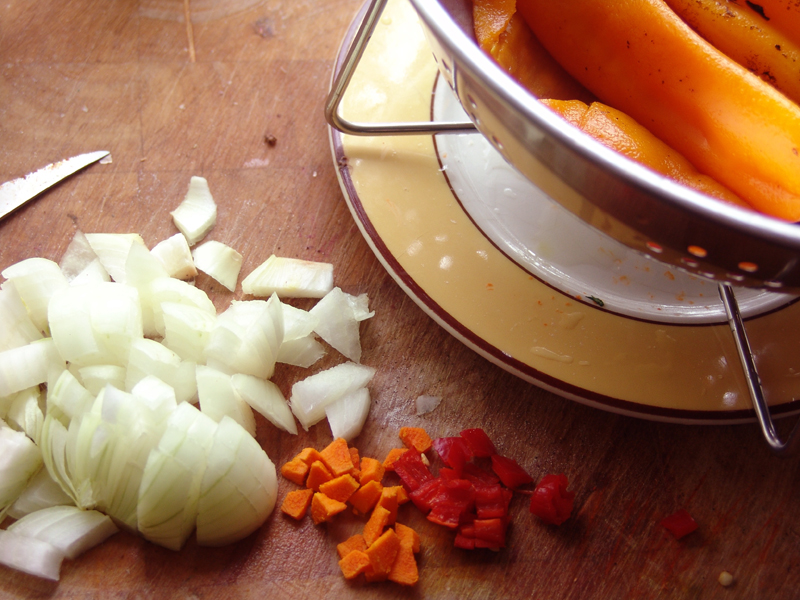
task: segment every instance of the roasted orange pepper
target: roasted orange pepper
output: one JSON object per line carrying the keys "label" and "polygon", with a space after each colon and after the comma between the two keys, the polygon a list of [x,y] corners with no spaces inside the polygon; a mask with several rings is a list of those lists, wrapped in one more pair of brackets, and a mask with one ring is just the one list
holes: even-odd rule
{"label": "roasted orange pepper", "polygon": [[474,28],[477,40],[481,48],[492,57],[518,82],[536,96],[540,98],[567,99],[578,99],[589,103],[594,96],[564,70],[540,44],[522,17],[516,13],[516,0],[474,0],[473,7]]}
{"label": "roasted orange pepper", "polygon": [[546,49],[571,74],[605,103],[625,112],[687,158],[701,172],[716,179],[759,211],[790,221],[800,220],[800,107],[707,43],[660,0],[621,0],[612,6],[601,0],[574,0],[565,3],[548,0],[518,0],[516,7]]}
{"label": "roasted orange pepper", "polygon": [[611,107],[595,102],[588,106],[584,103],[577,100],[566,101],[560,100],[541,100],[544,104],[559,114],[565,119],[606,146],[675,181],[716,198],[744,207],[749,206],[729,190],[710,177],[700,174],[688,160],[663,142],[627,115]]}
{"label": "roasted orange pepper", "polygon": [[794,102],[800,101],[800,46],[772,26],[771,22],[766,20],[747,6],[726,0],[665,0],[668,5],[694,30],[719,50],[789,97]]}
{"label": "roasted orange pepper", "polygon": [[776,29],[793,40],[796,44],[800,44],[800,4],[795,0],[751,0],[729,0],[746,8],[764,21],[768,22]]}

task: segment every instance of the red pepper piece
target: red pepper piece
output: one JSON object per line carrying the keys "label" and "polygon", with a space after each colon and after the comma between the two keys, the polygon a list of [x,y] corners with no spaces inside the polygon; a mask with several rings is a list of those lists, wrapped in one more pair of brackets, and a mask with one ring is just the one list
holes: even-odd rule
{"label": "red pepper piece", "polygon": [[505,486],[512,489],[516,489],[522,485],[533,482],[533,478],[514,460],[497,454],[491,456],[492,468]]}
{"label": "red pepper piece", "polygon": [[680,509],[677,512],[662,519],[660,523],[664,527],[678,540],[696,530],[698,527],[697,523],[685,509]]}
{"label": "red pepper piece", "polygon": [[437,495],[432,502],[432,509],[426,518],[433,522],[454,529],[458,527],[465,515],[471,511],[475,501],[475,489],[469,481],[458,479],[454,480],[442,480]]}
{"label": "red pepper piece", "polygon": [[559,525],[568,519],[573,509],[575,493],[574,491],[567,491],[568,481],[564,474],[555,475],[549,474],[544,476],[537,485],[531,498],[530,511],[547,523]]}
{"label": "red pepper piece", "polygon": [[438,474],[439,478],[446,480],[459,479],[458,475],[455,470],[447,467],[443,467],[439,469]]}
{"label": "red pepper piece", "polygon": [[464,467],[462,471],[462,477],[472,482],[476,487],[480,485],[496,485],[500,483],[500,479],[493,473],[479,467],[473,463],[469,462]]}
{"label": "red pepper piece", "polygon": [[409,492],[409,496],[413,503],[422,511],[428,513],[433,507],[433,503],[439,493],[439,489],[443,481],[437,478],[427,481],[414,490]]}
{"label": "red pepper piece", "polygon": [[446,437],[434,440],[433,446],[442,459],[445,464],[454,469],[460,477],[465,464],[473,457],[465,441],[459,437]]}
{"label": "red pepper piece", "polygon": [[482,485],[475,487],[475,505],[477,517],[481,519],[496,518],[505,518],[508,514],[508,507],[513,494],[510,490],[499,485],[492,485],[494,486]]}
{"label": "red pepper piece", "polygon": [[424,483],[435,478],[426,465],[422,462],[421,455],[417,450],[411,448],[405,452],[394,462],[393,467],[395,471],[400,478],[407,491],[411,492],[415,490]]}
{"label": "red pepper piece", "polygon": [[496,453],[495,447],[491,440],[482,428],[473,428],[461,431],[460,436],[464,439],[471,451],[473,457],[490,457]]}
{"label": "red pepper piece", "polygon": [[493,518],[491,519],[476,519],[473,524],[475,539],[475,548],[486,548],[497,549],[505,547],[506,524],[506,520],[501,518]]}

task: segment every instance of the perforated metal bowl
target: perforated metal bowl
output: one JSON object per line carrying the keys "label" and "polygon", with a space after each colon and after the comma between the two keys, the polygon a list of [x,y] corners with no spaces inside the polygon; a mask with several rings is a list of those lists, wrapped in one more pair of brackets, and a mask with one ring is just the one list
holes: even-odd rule
{"label": "perforated metal bowl", "polygon": [[477,46],[474,35],[470,0],[409,0],[419,14],[442,76],[446,78],[475,125],[512,165],[571,212],[632,249],[695,274],[731,284],[791,291],[800,290],[800,225],[787,223],[721,202],[673,182],[604,147],[543,107]]}

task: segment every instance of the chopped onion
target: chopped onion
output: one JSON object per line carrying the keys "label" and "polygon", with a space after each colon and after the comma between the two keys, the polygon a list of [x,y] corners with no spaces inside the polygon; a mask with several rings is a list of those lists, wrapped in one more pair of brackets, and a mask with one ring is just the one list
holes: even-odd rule
{"label": "chopped onion", "polygon": [[318,318],[318,324],[315,331],[320,337],[350,360],[360,363],[361,349],[359,330],[359,321],[356,316],[356,309],[358,309],[358,315],[362,320],[365,318],[363,309],[357,300],[337,287],[332,290],[313,307],[309,312]]}
{"label": "chopped onion", "polygon": [[281,344],[276,361],[282,363],[308,368],[325,355],[325,348],[317,341],[313,335],[309,335],[304,337],[285,341]]}
{"label": "chopped onion", "polygon": [[10,424],[30,437],[35,443],[39,442],[44,419],[42,395],[38,385],[21,391],[16,394],[7,414],[7,419]]}
{"label": "chopped onion", "polygon": [[80,381],[89,393],[96,396],[108,383],[119,389],[125,388],[126,368],[116,365],[90,365],[79,369]]}
{"label": "chopped onion", "polygon": [[441,402],[442,398],[438,396],[421,395],[416,398],[416,414],[419,415],[427,414],[437,408]]}
{"label": "chopped onion", "polygon": [[277,427],[293,434],[297,434],[297,428],[291,410],[278,386],[271,381],[244,374],[234,374],[231,379],[234,389],[248,405],[258,412]]}
{"label": "chopped onion", "polygon": [[42,466],[42,455],[38,447],[25,433],[14,430],[8,427],[0,427],[0,521],[8,508],[16,499],[25,488],[30,480]]}
{"label": "chopped onion", "polygon": [[85,237],[96,254],[102,265],[113,280],[119,283],[124,283],[126,278],[126,267],[127,259],[133,245],[138,244],[144,246],[144,242],[140,235],[135,233],[86,233]]}
{"label": "chopped onion", "polygon": [[327,406],[358,389],[366,386],[371,381],[376,369],[355,363],[347,362],[336,366],[308,377],[294,384],[292,388],[290,403],[292,411],[305,430],[326,417],[325,410]]}
{"label": "chopped onion", "polygon": [[211,240],[195,248],[192,254],[196,267],[213,278],[229,290],[234,292],[243,260],[242,255],[232,248],[217,241]]}
{"label": "chopped onion", "polygon": [[188,191],[183,201],[171,214],[176,226],[186,238],[189,245],[193,245],[202,239],[215,224],[217,213],[217,208],[210,192],[207,180],[201,177],[193,176],[190,180]]}
{"label": "chopped onion", "polygon": [[216,309],[213,303],[204,291],[184,281],[168,277],[154,280],[148,285],[142,299],[143,304],[148,303],[152,309],[154,322],[154,328],[157,334],[164,335],[164,325],[162,303],[169,302],[195,307],[206,312],[210,315],[216,316]]}
{"label": "chopped onion", "polygon": [[32,512],[53,506],[66,505],[73,505],[73,501],[52,478],[47,469],[43,468],[36,473],[8,511],[8,516],[18,519]]}
{"label": "chopped onion", "polygon": [[2,274],[16,289],[25,306],[34,325],[42,332],[48,332],[48,306],[51,298],[69,286],[67,281],[57,264],[50,260],[42,258],[30,258],[19,262],[5,269]]}
{"label": "chopped onion", "polygon": [[220,422],[224,416],[228,416],[241,425],[250,435],[255,436],[256,430],[256,424],[253,410],[248,403],[244,401],[234,387],[232,381],[232,376],[207,366],[198,365],[196,371],[198,394],[201,412],[206,414],[216,422]]}
{"label": "chopped onion", "polygon": [[51,338],[45,338],[26,345],[0,352],[0,398],[40,384],[47,381],[54,364],[63,369],[64,365]]}
{"label": "chopped onion", "polygon": [[197,270],[192,257],[191,251],[185,236],[181,232],[156,244],[150,251],[162,264],[170,277],[185,280],[194,278],[197,274]]}
{"label": "chopped onion", "polygon": [[321,298],[333,288],[333,264],[278,257],[272,254],[267,260],[251,272],[242,282],[242,289],[244,293],[256,296],[269,296],[276,292],[279,297],[312,298]]}
{"label": "chopped onion", "polygon": [[79,285],[94,280],[110,281],[110,277],[83,232],[77,230],[59,263],[62,272],[70,285]]}
{"label": "chopped onion", "polygon": [[7,531],[18,535],[36,539],[54,546],[68,558],[73,559],[100,543],[118,531],[118,529],[109,517],[97,511],[85,511],[73,506],[53,506],[28,514],[8,527]]}
{"label": "chopped onion", "polygon": [[60,568],[64,558],[64,553],[48,543],[29,537],[16,534],[12,532],[0,530],[0,563],[14,569],[36,576],[55,581],[60,578]]}
{"label": "chopped onion", "polygon": [[149,455],[139,489],[138,506],[138,529],[146,539],[173,550],[179,550],[194,529],[197,516],[197,507],[200,494],[200,485],[206,466],[207,455],[213,441],[218,424],[191,405],[183,403],[171,415],[163,435],[156,448]]}
{"label": "chopped onion", "polygon": [[42,338],[42,334],[38,327],[32,322],[15,286],[10,283],[6,283],[0,289],[0,351],[18,347]]}
{"label": "chopped onion", "polygon": [[334,439],[343,438],[349,442],[359,435],[366,421],[370,406],[370,396],[368,388],[359,388],[325,407],[326,416]]}
{"label": "chopped onion", "polygon": [[217,427],[208,455],[206,468],[202,478],[197,520],[197,543],[203,546],[219,546],[239,541],[259,528],[273,510],[277,497],[277,480],[275,466],[255,439],[232,419],[224,417]]}
{"label": "chopped onion", "polygon": [[93,397],[69,370],[63,370],[54,385],[48,387],[47,402],[47,411],[48,415],[62,414],[66,417],[65,424],[90,409],[94,401]]}
{"label": "chopped onion", "polygon": [[279,299],[274,294],[269,301],[253,300],[255,301],[232,302],[228,309],[217,317],[217,321],[205,353],[207,364],[230,374],[242,373],[265,379],[272,376],[278,352],[283,336],[283,313]]}
{"label": "chopped onion", "polygon": [[131,345],[127,367],[125,388],[131,390],[142,379],[148,375],[154,376],[172,387],[175,391],[176,398],[179,403],[190,400],[196,395],[195,363],[181,360],[180,356],[162,344],[147,338],[141,338],[134,341]]}

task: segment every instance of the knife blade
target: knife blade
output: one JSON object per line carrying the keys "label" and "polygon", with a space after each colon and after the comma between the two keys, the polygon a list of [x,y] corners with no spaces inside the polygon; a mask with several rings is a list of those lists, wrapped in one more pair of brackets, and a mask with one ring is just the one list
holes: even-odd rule
{"label": "knife blade", "polygon": [[0,220],[27,202],[62,180],[78,171],[108,155],[109,151],[95,151],[66,159],[53,163],[23,177],[12,180],[0,185]]}

